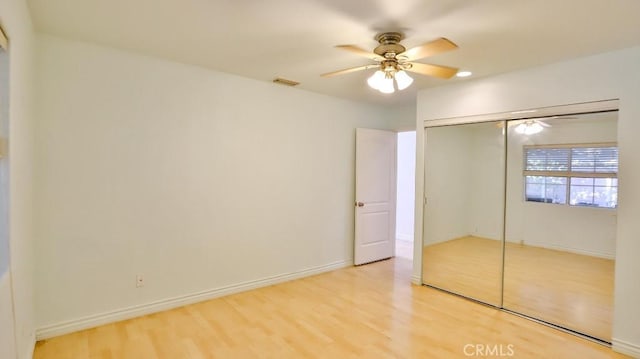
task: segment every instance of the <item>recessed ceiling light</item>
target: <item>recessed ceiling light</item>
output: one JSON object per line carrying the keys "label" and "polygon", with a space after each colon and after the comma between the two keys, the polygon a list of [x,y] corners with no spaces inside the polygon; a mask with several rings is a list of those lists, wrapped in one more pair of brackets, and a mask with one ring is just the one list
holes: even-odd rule
{"label": "recessed ceiling light", "polygon": [[458,71],[456,75],[458,77],[467,77],[472,75],[472,72],[468,71]]}

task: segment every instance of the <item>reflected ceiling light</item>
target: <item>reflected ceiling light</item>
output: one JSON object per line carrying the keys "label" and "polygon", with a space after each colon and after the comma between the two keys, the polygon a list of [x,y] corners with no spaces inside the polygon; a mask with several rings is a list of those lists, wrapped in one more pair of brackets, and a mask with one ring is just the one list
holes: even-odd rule
{"label": "reflected ceiling light", "polygon": [[398,90],[403,90],[409,87],[413,83],[413,79],[404,71],[392,66],[388,66],[383,69],[376,71],[372,76],[368,78],[367,82],[370,87],[383,93],[389,94],[395,92],[394,81]]}
{"label": "reflected ceiling light", "polygon": [[460,78],[471,76],[472,74],[472,72],[470,71],[458,71],[456,75],[458,77],[462,77]]}
{"label": "reflected ceiling light", "polygon": [[515,132],[520,134],[529,135],[535,134],[541,132],[544,128],[542,125],[536,122],[532,121],[528,121],[518,124],[515,128]]}

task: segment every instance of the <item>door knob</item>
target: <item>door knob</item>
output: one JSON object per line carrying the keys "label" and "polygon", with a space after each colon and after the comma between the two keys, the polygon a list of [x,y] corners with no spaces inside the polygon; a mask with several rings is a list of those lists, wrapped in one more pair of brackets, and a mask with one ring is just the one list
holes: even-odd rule
{"label": "door knob", "polygon": [[362,202],[356,202],[356,206],[359,207],[363,207],[364,205],[364,203]]}

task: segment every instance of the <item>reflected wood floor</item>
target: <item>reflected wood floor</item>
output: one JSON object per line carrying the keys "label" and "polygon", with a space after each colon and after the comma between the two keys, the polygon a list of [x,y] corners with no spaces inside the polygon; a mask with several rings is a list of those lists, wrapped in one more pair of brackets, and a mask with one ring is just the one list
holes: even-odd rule
{"label": "reflected wood floor", "polygon": [[477,345],[489,345],[507,352],[510,344],[515,358],[625,358],[606,347],[525,319],[430,288],[410,285],[411,261],[398,258],[358,267],[353,267],[216,299],[38,342],[34,358],[102,358],[135,359],[166,358],[171,359],[192,358],[468,358]]}
{"label": "reflected wood floor", "polygon": [[[607,259],[526,245],[506,243],[504,278],[504,298],[503,307],[524,314],[563,326],[607,341],[611,341],[614,273],[614,261]],[[502,257],[500,241],[468,236],[424,247],[424,280],[429,284],[500,306],[500,282]]]}
{"label": "reflected wood floor", "polygon": [[504,301],[503,307],[548,321],[611,342],[612,333],[614,277],[615,260],[531,246],[507,243],[505,255]]}
{"label": "reflected wood floor", "polygon": [[501,303],[502,269],[502,247],[500,241],[468,236],[447,241],[427,246],[423,248],[423,281],[428,284],[473,298],[499,307]]}

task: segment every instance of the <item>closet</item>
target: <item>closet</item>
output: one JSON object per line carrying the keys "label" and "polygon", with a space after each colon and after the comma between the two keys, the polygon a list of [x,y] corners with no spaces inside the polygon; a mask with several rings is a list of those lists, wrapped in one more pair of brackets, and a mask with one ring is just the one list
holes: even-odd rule
{"label": "closet", "polygon": [[581,106],[551,108],[465,118],[425,121],[424,137],[425,185],[422,267],[423,284],[509,311],[604,342],[611,341],[618,180],[617,101],[602,104]]}

